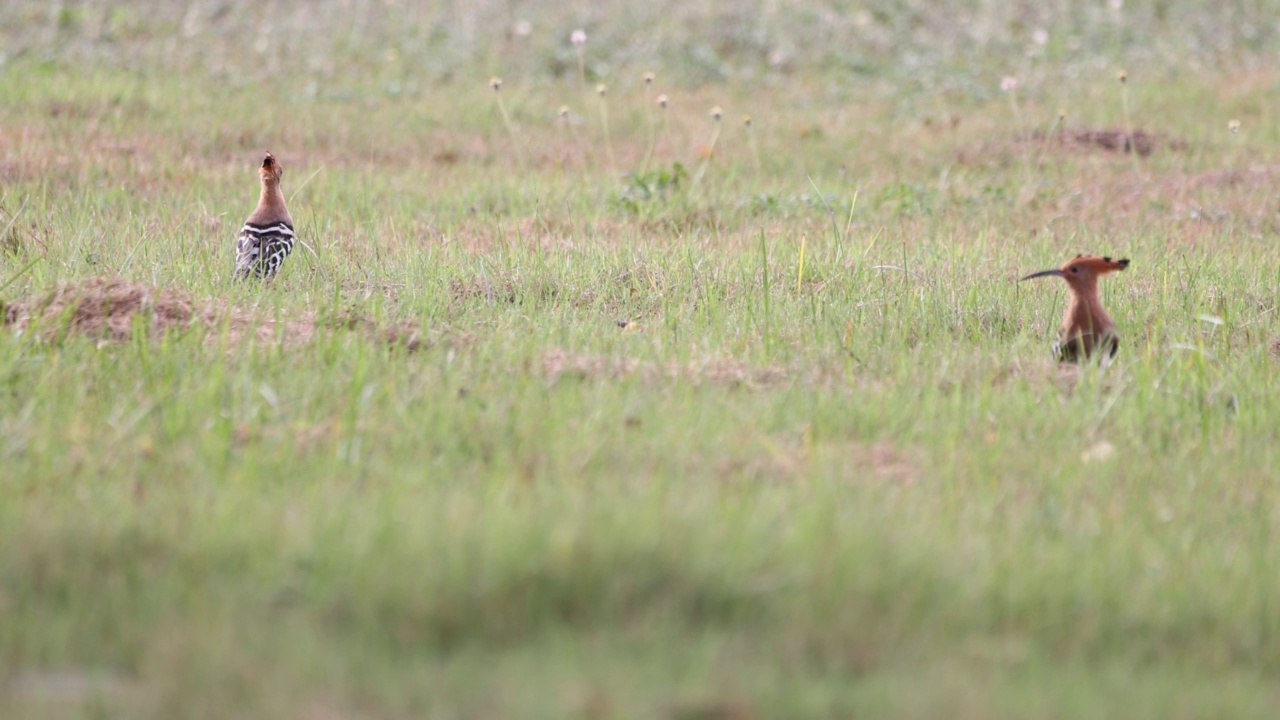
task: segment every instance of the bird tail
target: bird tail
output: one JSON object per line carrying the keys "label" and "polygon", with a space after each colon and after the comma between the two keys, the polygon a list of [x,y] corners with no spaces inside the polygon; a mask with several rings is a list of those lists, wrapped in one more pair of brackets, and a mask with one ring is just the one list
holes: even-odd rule
{"label": "bird tail", "polygon": [[250,277],[253,271],[253,262],[256,254],[250,251],[246,251],[242,248],[238,248],[235,260],[235,268],[233,276],[234,280],[239,281],[244,280]]}

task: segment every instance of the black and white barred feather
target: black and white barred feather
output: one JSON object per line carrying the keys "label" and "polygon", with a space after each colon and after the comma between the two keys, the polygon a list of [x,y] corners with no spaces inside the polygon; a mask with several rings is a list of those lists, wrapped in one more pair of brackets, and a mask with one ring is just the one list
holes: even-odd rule
{"label": "black and white barred feather", "polygon": [[244,279],[253,275],[265,279],[275,275],[292,250],[295,242],[295,234],[291,223],[286,221],[279,221],[269,224],[261,224],[248,222],[243,226],[238,238],[236,249],[236,279]]}

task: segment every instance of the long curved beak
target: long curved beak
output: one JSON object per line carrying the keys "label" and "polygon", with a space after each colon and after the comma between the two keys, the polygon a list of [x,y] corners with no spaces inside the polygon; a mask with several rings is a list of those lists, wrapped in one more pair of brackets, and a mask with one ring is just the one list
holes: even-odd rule
{"label": "long curved beak", "polygon": [[1035,278],[1047,276],[1054,276],[1063,277],[1063,272],[1059,269],[1051,269],[1033,273],[1019,279],[1019,282]]}

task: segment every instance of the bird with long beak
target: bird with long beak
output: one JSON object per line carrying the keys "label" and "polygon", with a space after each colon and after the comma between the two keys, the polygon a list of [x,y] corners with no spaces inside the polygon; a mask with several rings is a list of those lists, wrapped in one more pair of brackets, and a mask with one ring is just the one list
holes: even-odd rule
{"label": "bird with long beak", "polygon": [[1076,363],[1089,358],[1096,352],[1105,353],[1108,359],[1116,354],[1119,344],[1114,322],[1102,307],[1097,290],[1098,277],[1111,272],[1125,270],[1130,263],[1129,259],[1079,255],[1059,268],[1037,272],[1023,277],[1019,281],[1048,276],[1062,277],[1067,283],[1070,293],[1070,301],[1064,314],[1059,340],[1053,348],[1058,361]]}

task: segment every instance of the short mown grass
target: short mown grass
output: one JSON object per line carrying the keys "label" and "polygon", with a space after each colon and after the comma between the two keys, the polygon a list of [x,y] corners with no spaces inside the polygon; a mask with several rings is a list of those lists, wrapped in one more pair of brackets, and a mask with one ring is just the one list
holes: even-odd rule
{"label": "short mown grass", "polygon": [[[1280,250],[1277,240],[1275,81],[1253,34],[1185,3],[1036,17],[953,3],[964,28],[900,7],[770,13],[749,3],[603,18],[540,7],[499,22],[488,6],[447,17],[390,3],[349,17],[237,2],[185,10],[142,2],[117,7],[16,5],[0,12],[12,52],[0,62],[0,452],[0,717],[425,717],[1269,717],[1280,698],[1279,526]],[[1123,343],[1110,367],[1059,368],[1048,351],[1067,295],[1059,281],[1015,282],[1080,252],[1130,257],[1133,265],[1101,283]],[[230,282],[234,234],[257,198],[255,167],[266,149],[280,157],[301,246],[271,284]],[[98,323],[62,300],[109,284],[186,312],[162,316],[149,301]],[[1155,138],[1152,153],[1136,158],[1088,139],[1132,124]],[[582,78],[568,35],[588,28]],[[1116,71],[1126,64],[1131,120],[1125,117]],[[1194,54],[1208,36],[1236,55]],[[1017,76],[1015,103],[998,90],[1006,74]],[[488,79],[503,74],[500,109]]]}

